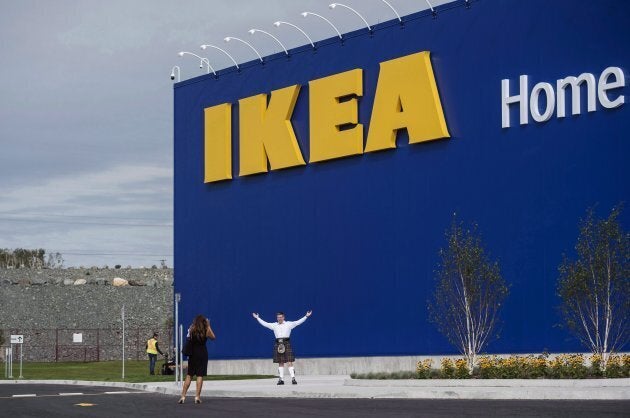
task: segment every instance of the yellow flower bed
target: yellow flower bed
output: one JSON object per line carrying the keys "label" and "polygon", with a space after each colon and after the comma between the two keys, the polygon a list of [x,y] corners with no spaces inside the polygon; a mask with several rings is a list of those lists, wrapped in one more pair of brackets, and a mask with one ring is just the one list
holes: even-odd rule
{"label": "yellow flower bed", "polygon": [[[571,378],[575,379],[605,377],[611,378],[622,377],[630,377],[630,355],[609,355],[605,369],[601,355],[592,355],[588,359],[582,354],[562,354],[551,358],[547,355],[528,355],[524,356],[514,355],[504,358],[494,355],[480,356],[472,377],[501,379],[512,378],[528,379],[537,378]],[[454,361],[445,357],[441,361],[440,377],[447,378],[466,378],[471,377],[468,372],[466,359],[458,359]]]}
{"label": "yellow flower bed", "polygon": [[416,369],[416,373],[418,376],[418,378],[429,378],[431,377],[432,365],[433,361],[430,359],[424,359],[426,360],[421,360],[417,362]]}
{"label": "yellow flower bed", "polygon": [[440,362],[440,370],[433,369],[433,359],[424,359],[417,362],[415,371],[388,373],[370,373],[362,375],[353,374],[353,378],[389,379],[415,378],[422,379],[436,378],[457,379],[471,378],[518,379],[553,378],[571,378],[575,379],[604,377],[609,378],[625,378],[630,377],[630,355],[626,354],[621,355],[609,354],[605,368],[602,356],[597,353],[586,358],[583,354],[563,354],[550,358],[548,354],[538,355],[530,355],[523,356],[513,355],[506,358],[501,358],[495,355],[488,355],[479,357],[472,375],[470,374],[467,361],[463,358],[456,359],[442,358]]}

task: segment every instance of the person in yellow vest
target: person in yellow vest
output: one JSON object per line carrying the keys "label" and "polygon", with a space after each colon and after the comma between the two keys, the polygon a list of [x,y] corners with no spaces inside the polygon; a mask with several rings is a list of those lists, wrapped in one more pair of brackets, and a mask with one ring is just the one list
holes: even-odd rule
{"label": "person in yellow vest", "polygon": [[150,375],[154,375],[155,373],[154,371],[158,353],[162,355],[164,354],[159,348],[157,339],[158,335],[157,333],[154,333],[152,337],[147,342],[146,347],[146,351],[148,355],[149,359],[149,367]]}

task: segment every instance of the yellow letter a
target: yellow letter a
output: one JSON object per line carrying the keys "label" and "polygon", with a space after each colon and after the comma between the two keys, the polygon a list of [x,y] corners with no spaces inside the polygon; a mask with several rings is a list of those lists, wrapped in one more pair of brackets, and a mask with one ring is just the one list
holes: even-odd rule
{"label": "yellow letter a", "polygon": [[365,152],[373,151],[396,147],[396,134],[399,129],[406,128],[409,135],[409,143],[415,143],[437,139],[450,137],[446,124],[431,64],[429,52],[425,51],[381,63],[379,76],[366,145]]}
{"label": "yellow letter a", "polygon": [[240,162],[239,175],[243,176],[258,173],[267,172],[267,161],[269,161],[272,170],[301,165],[305,165],[290,119],[298,96],[300,85],[296,85],[273,91],[267,105],[267,94],[260,94],[239,100],[240,154]]}

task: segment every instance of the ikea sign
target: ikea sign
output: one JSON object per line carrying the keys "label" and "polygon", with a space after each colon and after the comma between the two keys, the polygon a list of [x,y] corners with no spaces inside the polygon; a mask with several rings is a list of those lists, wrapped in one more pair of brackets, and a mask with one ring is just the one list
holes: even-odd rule
{"label": "ikea sign", "polygon": [[[450,137],[435,80],[429,52],[425,51],[381,62],[366,142],[364,148],[364,126],[358,122],[359,99],[363,94],[363,70],[358,68],[309,81],[309,162],[323,161],[396,147],[397,130],[407,129],[410,143],[417,143]],[[306,164],[298,144],[291,120],[301,86],[296,84],[273,91],[243,98],[238,101],[239,177],[266,172],[269,166],[274,170]],[[223,103],[204,109],[204,183],[232,179],[232,103]]]}
{"label": "ikea sign", "polygon": [[[430,322],[425,299],[435,291],[434,272],[442,261],[440,249],[449,246],[445,233],[456,214],[459,221],[478,225],[486,253],[500,264],[501,273],[510,284],[510,296],[503,305],[501,338],[488,345],[487,353],[576,352],[583,349],[578,341],[555,326],[562,321],[557,308],[558,268],[565,254],[572,259],[580,221],[588,208],[595,207],[598,219],[620,202],[630,202],[630,156],[629,58],[628,51],[630,2],[599,0],[455,1],[435,7],[436,19],[429,10],[374,25],[372,34],[365,28],[291,49],[250,61],[176,83],[173,92],[174,176],[174,289],[183,299],[179,318],[186,324],[200,312],[214,318],[222,336],[212,347],[213,358],[222,360],[267,358],[271,336],[250,317],[252,309],[272,317],[280,308],[292,319],[313,308],[317,317],[295,336],[298,358],[360,358],[351,362],[361,368],[366,357],[373,356],[370,364],[384,369],[392,356],[453,355],[457,352]],[[630,212],[625,210],[622,224],[630,225]],[[275,44],[256,35],[252,42]]]}

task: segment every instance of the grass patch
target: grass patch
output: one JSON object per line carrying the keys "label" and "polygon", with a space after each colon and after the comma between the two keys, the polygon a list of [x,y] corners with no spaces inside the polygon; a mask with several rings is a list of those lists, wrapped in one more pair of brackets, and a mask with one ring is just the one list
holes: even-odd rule
{"label": "grass patch", "polygon": [[[150,375],[148,371],[148,361],[130,361],[125,361],[125,380],[122,379],[122,361],[86,362],[70,362],[48,363],[31,362],[23,364],[23,375],[25,379],[40,380],[78,380],[112,382],[123,382],[134,383],[151,382],[174,381],[175,377],[171,375]],[[274,375],[210,375],[203,379],[208,380],[239,380],[272,378]],[[14,377],[19,376],[19,364],[14,363],[13,368]],[[157,362],[156,371],[160,369],[162,362]],[[0,379],[4,380],[4,369]]]}
{"label": "grass patch", "polygon": [[350,378],[357,379],[374,379],[378,380],[401,379],[413,379],[417,378],[417,374],[415,372],[407,371],[401,371],[397,372],[381,372],[359,373],[352,373]]}

